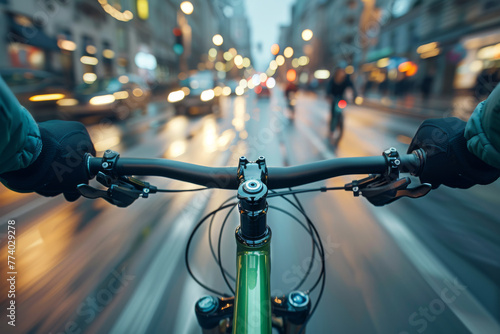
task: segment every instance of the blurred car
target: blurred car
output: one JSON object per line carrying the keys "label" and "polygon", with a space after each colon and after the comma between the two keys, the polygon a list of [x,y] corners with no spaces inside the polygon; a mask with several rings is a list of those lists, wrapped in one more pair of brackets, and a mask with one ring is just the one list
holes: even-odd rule
{"label": "blurred car", "polygon": [[133,75],[123,75],[118,77],[98,79],[91,83],[82,84],[76,87],[73,96],[58,101],[58,110],[64,118],[76,118],[82,116],[96,115],[109,116],[113,116],[121,120],[127,119],[134,111],[139,110],[145,115],[151,96],[151,92],[149,86],[139,76]]}
{"label": "blurred car", "polygon": [[218,96],[215,96],[214,90],[216,82],[215,83],[213,72],[209,71],[200,71],[187,77],[186,79],[180,82],[182,89],[170,93],[168,97],[168,101],[174,103],[177,115],[187,115],[192,116],[213,113],[218,114],[220,110],[220,101]]}
{"label": "blurred car", "polygon": [[49,72],[29,69],[12,68],[0,70],[0,76],[1,76],[23,106],[30,111],[36,121],[42,121],[55,118],[57,115],[57,102],[71,94],[64,86],[63,79]]}
{"label": "blurred car", "polygon": [[270,89],[264,84],[266,83],[262,83],[262,84],[254,88],[254,90],[257,94],[257,97],[260,98],[269,98],[270,96]]}

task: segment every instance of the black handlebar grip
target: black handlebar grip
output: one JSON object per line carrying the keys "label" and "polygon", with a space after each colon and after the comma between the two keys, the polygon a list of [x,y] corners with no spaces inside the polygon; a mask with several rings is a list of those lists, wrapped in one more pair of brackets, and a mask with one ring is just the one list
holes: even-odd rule
{"label": "black handlebar grip", "polygon": [[424,149],[418,149],[409,154],[405,155],[401,157],[402,167],[401,171],[404,173],[410,173],[415,176],[419,176],[425,164],[426,155]]}

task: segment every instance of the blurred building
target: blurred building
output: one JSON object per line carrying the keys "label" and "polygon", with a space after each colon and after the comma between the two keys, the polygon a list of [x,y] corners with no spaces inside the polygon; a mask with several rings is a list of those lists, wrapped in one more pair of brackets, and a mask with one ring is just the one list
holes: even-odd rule
{"label": "blurred building", "polygon": [[[212,36],[226,29],[229,37],[225,47],[237,46],[249,53],[249,29],[241,3],[226,1],[191,1],[195,9],[191,15],[183,13],[180,8],[180,0],[66,0],[52,1],[30,0],[19,1],[9,0],[0,0],[0,33],[6,37],[0,41],[0,62],[0,68],[27,68],[46,71],[61,75],[70,86],[99,77],[119,75],[126,73],[137,73],[150,82],[165,81],[176,76],[182,70],[196,69],[200,63],[206,60],[208,50],[213,47]],[[180,28],[183,36],[175,36],[173,28]],[[182,48],[173,47],[180,41]]]}
{"label": "blurred building", "polygon": [[[216,1],[193,1],[196,10],[186,19],[192,30],[192,40],[189,47],[191,51],[188,58],[189,68],[193,69],[197,68],[201,70],[207,68],[212,70],[215,64],[208,62],[208,53],[209,49],[214,47],[219,50],[221,54],[234,47],[241,56],[251,58],[250,37],[250,29],[244,6],[244,2],[241,0],[234,1],[228,0],[218,0]],[[223,38],[223,43],[220,47],[213,44],[212,37],[219,33]]]}
{"label": "blurred building", "polygon": [[327,25],[328,33],[327,37],[328,49],[327,57],[329,58],[330,67],[351,65],[360,62],[362,53],[362,49],[361,40],[359,34],[360,19],[363,8],[362,2],[356,0],[342,0],[338,1],[330,1],[327,10]]}
{"label": "blurred building", "polygon": [[[298,0],[291,6],[291,21],[289,25],[280,27],[279,44],[281,51],[290,46],[293,50],[293,58],[287,59],[285,65],[278,68],[278,76],[285,81],[287,70],[294,70],[298,73],[297,77],[300,78],[301,83],[309,82],[312,78],[311,69],[323,66],[326,60],[325,55],[328,46],[324,42],[324,38],[328,33],[326,25],[327,18],[325,8],[329,1],[327,0]],[[306,41],[302,38],[302,32],[307,29],[312,30],[313,36],[310,40]],[[298,65],[297,62],[300,57],[307,57],[307,67]]]}
{"label": "blurred building", "polygon": [[[382,94],[399,95],[421,91],[424,95],[449,96],[461,91],[477,91],[481,85],[490,87],[500,80],[500,1],[494,0],[306,0],[296,0],[292,8],[291,25],[281,28],[280,47],[291,46],[296,50],[295,56],[307,55],[310,61],[307,66],[298,68],[299,72],[313,73],[317,69],[352,65],[358,74],[358,84],[370,90],[376,90]],[[315,35],[311,41],[302,41],[301,32],[305,29],[311,29]]]}
{"label": "blurred building", "polygon": [[220,9],[221,7],[222,17],[220,20],[220,26],[221,34],[226,38],[228,46],[236,48],[239,54],[251,58],[251,47],[250,43],[251,39],[251,31],[248,19],[245,11],[244,0],[219,0],[217,2]]}
{"label": "blurred building", "polygon": [[[481,73],[485,71],[496,72],[498,67],[500,40],[500,2],[488,0],[377,0],[375,9],[378,13],[379,32],[372,39],[373,43],[366,56],[364,68],[369,80],[380,85],[386,84],[390,93],[397,93],[401,87],[408,92],[420,91],[427,85],[430,92],[437,96],[449,96],[461,90],[473,90]],[[401,69],[413,69],[403,73]],[[496,80],[492,76],[484,80]]]}
{"label": "blurred building", "polygon": [[[361,47],[359,43],[359,22],[363,7],[360,0],[297,0],[292,7],[292,19],[290,25],[282,27],[280,33],[280,47],[292,46],[295,51],[294,57],[307,56],[309,61],[305,67],[299,66],[297,71],[308,74],[308,80],[312,80],[312,73],[319,69],[332,69],[336,66],[345,67],[361,60]],[[313,38],[309,41],[304,41],[301,34],[304,29],[310,29],[313,33]]]}
{"label": "blurred building", "polygon": [[[182,70],[195,69],[199,67],[199,64],[203,64],[207,57],[208,50],[213,47],[212,38],[214,35],[220,33],[219,22],[221,15],[220,10],[214,2],[200,1],[192,1],[194,8],[192,15],[183,15],[179,13],[178,21],[183,33],[184,53],[181,57],[186,57],[187,63],[181,66]],[[179,4],[183,1],[175,1]]]}

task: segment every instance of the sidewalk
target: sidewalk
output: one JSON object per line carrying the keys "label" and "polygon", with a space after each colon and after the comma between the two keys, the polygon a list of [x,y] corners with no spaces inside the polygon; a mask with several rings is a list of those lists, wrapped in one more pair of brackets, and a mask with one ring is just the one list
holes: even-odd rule
{"label": "sidewalk", "polygon": [[395,112],[410,116],[424,118],[434,118],[454,116],[467,120],[476,106],[481,101],[472,95],[463,95],[450,98],[431,98],[425,101],[421,97],[409,95],[399,98],[383,96],[379,94],[370,93],[365,96],[362,105],[368,107],[391,112]]}

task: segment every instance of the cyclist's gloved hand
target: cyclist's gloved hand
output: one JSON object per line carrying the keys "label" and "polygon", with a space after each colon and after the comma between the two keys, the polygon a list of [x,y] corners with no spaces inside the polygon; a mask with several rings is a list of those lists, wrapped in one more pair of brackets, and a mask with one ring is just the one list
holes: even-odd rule
{"label": "cyclist's gloved hand", "polygon": [[34,191],[44,196],[54,196],[64,193],[65,198],[69,201],[74,201],[81,196],[76,189],[76,185],[84,183],[88,184],[89,178],[84,159],[85,154],[89,153],[95,156],[96,152],[85,126],[79,122],[61,121],[48,121],[39,124],[42,141],[42,150],[35,162],[26,168],[19,170],[5,173],[0,176],[6,186],[15,191],[22,192],[30,192]]}
{"label": "cyclist's gloved hand", "polygon": [[500,170],[493,167],[487,164],[473,154],[467,149],[467,145],[464,133],[466,122],[454,117],[439,119],[430,119],[423,122],[418,129],[409,147],[408,154],[417,149],[422,148],[426,151],[427,158],[424,168],[419,176],[422,183],[430,183],[434,189],[441,184],[454,188],[469,188],[476,184],[488,184],[494,182],[500,175]]}

